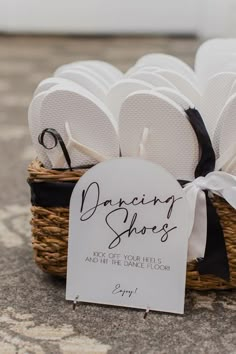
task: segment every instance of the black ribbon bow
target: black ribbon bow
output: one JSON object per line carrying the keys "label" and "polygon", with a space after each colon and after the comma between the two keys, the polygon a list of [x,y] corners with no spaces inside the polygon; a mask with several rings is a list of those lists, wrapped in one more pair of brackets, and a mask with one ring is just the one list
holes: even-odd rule
{"label": "black ribbon bow", "polygon": [[[230,277],[229,267],[226,247],[224,238],[224,234],[218,214],[209,197],[207,192],[205,192],[206,196],[207,210],[207,240],[204,258],[198,259],[197,269],[200,274],[212,274],[223,279],[228,281]],[[206,175],[214,170],[215,166],[215,155],[209,135],[199,111],[194,108],[190,108],[185,111],[189,120],[189,121],[193,128],[197,137],[199,145],[201,149],[201,157],[195,171],[195,178]]]}

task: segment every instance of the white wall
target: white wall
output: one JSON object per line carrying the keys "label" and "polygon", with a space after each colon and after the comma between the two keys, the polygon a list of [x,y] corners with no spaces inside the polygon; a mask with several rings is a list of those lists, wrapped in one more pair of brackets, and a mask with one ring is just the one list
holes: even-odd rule
{"label": "white wall", "polygon": [[[10,32],[30,32],[73,33],[141,33],[150,32],[173,33],[194,33],[196,26],[196,0],[0,0],[0,5],[3,23],[0,16],[0,30],[6,29],[6,18],[8,17],[8,26],[7,30]],[[8,16],[2,16],[4,12],[8,12]]]}
{"label": "white wall", "polygon": [[190,34],[199,34],[206,37],[213,36],[236,36],[236,0],[0,0],[0,31],[14,32],[47,33],[68,33],[81,34],[86,33],[91,34],[108,33],[139,33]]}
{"label": "white wall", "polygon": [[198,15],[199,20],[199,24],[197,27],[199,34],[205,37],[228,37],[232,37],[236,36],[236,0],[199,0]]}

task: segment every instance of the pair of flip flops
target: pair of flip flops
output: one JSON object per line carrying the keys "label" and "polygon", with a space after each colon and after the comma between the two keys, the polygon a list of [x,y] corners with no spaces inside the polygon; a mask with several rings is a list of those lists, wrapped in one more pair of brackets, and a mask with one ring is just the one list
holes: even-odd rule
{"label": "pair of flip flops", "polygon": [[128,71],[127,75],[136,78],[144,80],[150,83],[155,82],[158,90],[162,90],[162,79],[169,80],[163,84],[165,91],[176,90],[184,96],[185,100],[188,99],[189,105],[193,104],[201,113],[209,135],[212,141],[217,160],[216,167],[217,170],[223,170],[236,176],[236,144],[234,140],[236,133],[236,120],[234,119],[236,103],[236,66],[235,62],[236,54],[236,39],[214,39],[206,42],[200,46],[196,54],[195,67],[195,72],[187,65],[178,59],[164,54],[153,54],[147,55],[142,58]]}
{"label": "pair of flip flops", "polygon": [[[28,120],[32,138],[37,154],[46,167],[68,167],[60,152],[60,144],[55,145],[55,137],[49,134],[46,135],[44,140],[39,141],[39,136],[44,129],[53,128],[61,135],[67,145],[72,138],[79,142],[80,146],[75,147],[75,143],[70,152],[73,166],[92,164],[98,161],[96,158],[81,152],[81,146],[85,145],[92,151],[98,151],[99,158],[113,157],[118,156],[119,150],[117,132],[117,128],[112,116],[103,102],[110,87],[124,75],[119,70],[110,64],[102,61],[82,61],[64,65],[57,69],[53,77],[43,80],[35,90],[33,99],[29,108]],[[94,130],[94,119],[96,122],[96,127]],[[67,130],[64,128],[67,121]],[[68,131],[70,136],[69,140]]]}
{"label": "pair of flip flops", "polygon": [[[60,145],[61,138],[69,155],[71,167],[90,165],[103,160],[119,156],[121,151],[121,156],[139,156],[161,164],[174,174],[175,178],[190,180],[194,178],[195,170],[200,158],[200,154],[198,140],[185,112],[193,104],[170,84],[165,86],[155,87],[141,80],[133,81],[129,78],[120,79],[120,74],[115,67],[113,75],[117,75],[117,83],[110,82],[111,88],[105,102],[111,101],[111,92],[117,91],[115,97],[119,96],[120,103],[119,112],[116,117],[107,103],[102,101],[101,97],[90,90],[88,86],[82,85],[68,78],[56,76],[41,83],[36,90],[29,109],[29,123],[33,141],[39,157],[47,167],[60,168],[68,167],[63,150]],[[58,69],[55,74],[60,73],[62,69]],[[139,85],[140,90],[135,86]],[[119,102],[113,98],[114,102]]]}
{"label": "pair of flip flops", "polygon": [[[208,51],[205,49],[212,46],[211,40],[199,48],[196,59],[196,72],[179,59],[165,54],[150,54],[142,57],[125,75],[111,64],[99,61],[82,61],[64,65],[56,70],[53,77],[42,81],[36,89],[29,110],[29,124],[33,141],[40,160],[49,168],[65,168],[92,165],[100,161],[119,156],[135,156],[144,158],[163,165],[178,179],[192,180],[202,155],[202,148],[194,127],[191,123],[186,112],[190,108],[196,107],[201,112],[213,142],[218,161],[218,168],[230,168],[224,152],[234,156],[232,145],[234,126],[234,120],[228,119],[233,115],[236,85],[234,81],[236,72],[217,72],[206,83],[203,79],[204,65]],[[215,48],[225,42],[219,40],[213,43]]]}

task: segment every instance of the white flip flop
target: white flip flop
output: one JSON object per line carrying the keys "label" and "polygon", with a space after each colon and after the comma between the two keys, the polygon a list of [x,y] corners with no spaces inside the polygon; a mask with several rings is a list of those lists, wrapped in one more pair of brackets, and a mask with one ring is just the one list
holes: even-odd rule
{"label": "white flip flop", "polygon": [[[47,95],[43,100],[40,113],[41,131],[50,128],[54,129],[59,133],[67,148],[71,161],[72,167],[94,164],[109,158],[119,156],[119,148],[118,137],[115,124],[114,119],[110,112],[100,101],[95,99],[78,89],[67,89],[55,87],[51,89]],[[68,167],[68,161],[66,164],[64,154],[62,153],[60,145],[55,146],[55,137],[49,134],[45,138],[44,145],[49,148],[55,147],[47,150],[47,154],[54,168],[59,168]]]}
{"label": "white flip flop", "polygon": [[219,160],[225,160],[224,167],[224,171],[236,175],[236,156],[235,152],[236,132],[236,94],[230,98],[224,108],[222,112],[220,124],[221,124],[219,144],[219,159],[217,162],[217,169],[221,168]]}
{"label": "white flip flop", "polygon": [[232,86],[236,79],[236,73],[231,73],[225,72],[227,73],[219,73],[210,78],[203,93],[202,98],[201,109],[202,115],[204,120],[209,134],[212,139],[215,130],[217,126],[220,114],[228,98],[230,90],[231,90]]}
{"label": "white flip flop", "polygon": [[123,102],[128,95],[136,91],[148,89],[152,90],[155,87],[150,84],[146,82],[139,80],[128,78],[124,78],[113,85],[110,89],[107,96],[106,100],[106,104],[113,114],[116,120],[118,121],[119,119],[120,108]]}
{"label": "white flip flop", "polygon": [[170,99],[172,100],[185,110],[189,109],[190,108],[194,108],[194,104],[185,96],[181,93],[175,89],[164,87],[158,87],[160,88],[156,88],[154,91],[166,96]]}
{"label": "white flip flop", "polygon": [[41,106],[43,101],[47,94],[46,90],[33,97],[28,110],[28,123],[32,141],[37,155],[39,159],[43,164],[45,168],[51,169],[52,165],[47,155],[47,153],[45,149],[39,144],[38,138],[41,131],[40,114]]}
{"label": "white flip flop", "polygon": [[231,89],[229,93],[228,98],[229,98],[235,94],[236,92],[236,79],[231,87]]}
{"label": "white flip flop", "polygon": [[173,101],[160,93],[147,91],[140,91],[129,95],[124,102],[121,108],[119,123],[119,127],[120,143],[122,156],[139,156],[143,158],[159,164],[165,168],[178,179],[189,180],[193,180],[196,167],[199,161],[199,146],[197,138],[193,129],[183,109]]}
{"label": "white flip flop", "polygon": [[109,89],[109,88],[111,84],[98,72],[97,72],[96,68],[86,66],[85,64],[78,63],[77,65],[75,64],[73,65],[67,64],[60,67],[55,71],[54,76],[58,76],[65,71],[71,70],[74,71],[82,71],[92,76],[101,83],[104,88]]}
{"label": "white flip flop", "polygon": [[217,39],[212,39],[205,42],[198,48],[195,59],[195,71],[201,85],[204,88],[210,78],[218,73],[229,71],[233,71],[233,66],[235,69],[236,51],[236,39],[232,39],[216,38]]}
{"label": "white flip flop", "polygon": [[192,68],[189,66],[184,62],[176,57],[169,55],[161,53],[151,53],[153,54],[148,54],[142,57],[137,61],[136,65],[139,66],[150,66],[154,65],[158,66],[163,69],[166,69],[176,71],[187,79],[194,83],[196,85],[198,85],[198,79]]}
{"label": "white flip flop", "polygon": [[162,69],[158,66],[135,66],[137,65],[134,66],[127,70],[127,73],[126,71],[125,76],[129,77],[132,74],[137,73],[141,71],[150,72],[154,72],[159,69]]}
{"label": "white flip flop", "polygon": [[171,70],[158,70],[157,73],[162,76],[168,80],[183,94],[192,101],[196,108],[199,109],[201,100],[201,95],[200,91],[194,83],[192,82],[186,77],[175,71]]}
{"label": "white flip flop", "polygon": [[[68,64],[71,68],[73,67],[77,67],[78,65],[82,65],[92,69],[96,71],[99,74],[111,84],[115,83],[118,80],[122,79],[123,75],[123,73],[117,68],[109,63],[103,61],[95,60],[86,60],[84,61],[79,61]],[[55,72],[60,71],[60,66]]]}
{"label": "white flip flop", "polygon": [[42,80],[38,85],[34,92],[34,96],[35,96],[44,91],[46,91],[50,89],[52,87],[56,85],[66,84],[72,84],[74,83],[70,80],[58,77],[49,77],[49,78]]}
{"label": "white flip flop", "polygon": [[167,79],[158,73],[150,72],[147,71],[147,72],[143,70],[143,71],[136,72],[130,75],[129,78],[139,80],[144,81],[154,86],[155,87],[168,87],[175,88],[174,84],[173,84]]}
{"label": "white flip flop", "polygon": [[65,79],[57,78],[48,78],[50,79],[43,80],[41,86],[39,83],[38,89],[39,87],[38,93],[34,95],[28,110],[28,122],[32,141],[38,157],[43,164],[47,168],[51,168],[52,165],[47,155],[47,152],[43,146],[39,144],[39,136],[42,130],[41,127],[40,114],[42,103],[45,97],[52,91],[56,89],[74,89],[79,90],[85,94],[92,99],[96,100],[95,96],[85,89],[77,84]]}
{"label": "white flip flop", "polygon": [[68,71],[63,71],[58,74],[58,77],[61,77],[72,81],[87,89],[89,91],[102,101],[104,102],[108,91],[100,82],[91,75],[82,71],[83,70],[66,70]]}

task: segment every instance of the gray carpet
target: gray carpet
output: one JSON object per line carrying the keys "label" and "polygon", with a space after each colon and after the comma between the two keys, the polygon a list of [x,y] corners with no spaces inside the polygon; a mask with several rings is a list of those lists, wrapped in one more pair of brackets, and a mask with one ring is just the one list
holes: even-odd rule
{"label": "gray carpet", "polygon": [[181,316],[151,312],[145,321],[141,311],[93,305],[80,305],[73,313],[71,304],[65,301],[65,282],[42,273],[33,262],[32,255],[29,220],[30,216],[29,190],[26,183],[28,163],[34,156],[27,127],[27,108],[34,89],[40,80],[47,77],[55,68],[61,64],[80,59],[91,58],[108,60],[124,70],[144,53],[158,51],[176,55],[192,64],[198,41],[193,39],[169,38],[80,38],[72,37],[66,38],[56,37],[7,37],[1,36],[0,41],[0,157],[1,164],[0,177],[1,188],[0,203],[0,354],[15,353],[53,353],[147,353],[172,354],[176,353],[197,354],[236,353],[236,338],[235,334],[236,318],[236,291],[231,291],[198,293],[194,291],[187,291],[185,315]]}

